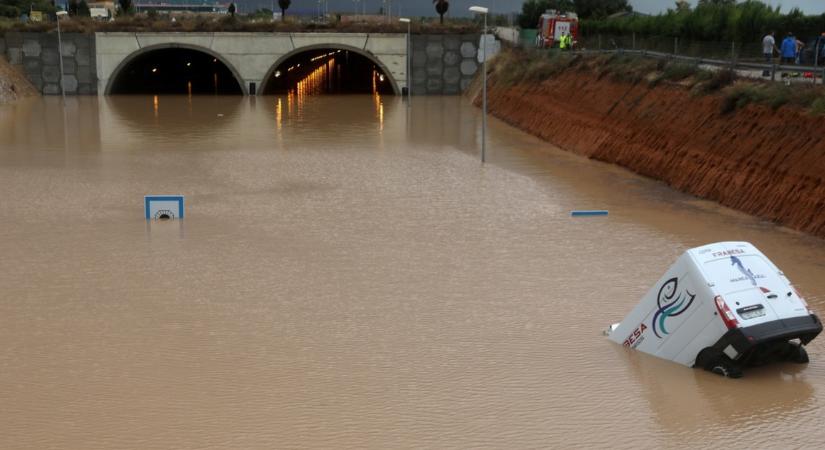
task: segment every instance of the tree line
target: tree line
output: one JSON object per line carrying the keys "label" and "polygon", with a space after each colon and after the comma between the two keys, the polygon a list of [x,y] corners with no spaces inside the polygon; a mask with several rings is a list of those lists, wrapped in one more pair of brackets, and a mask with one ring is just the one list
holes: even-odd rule
{"label": "tree line", "polygon": [[774,31],[780,36],[792,31],[797,37],[812,38],[825,32],[825,15],[806,15],[796,7],[783,14],[780,6],[773,7],[757,0],[700,0],[694,9],[686,0],[679,0],[665,13],[653,16],[636,15],[610,19],[592,18],[581,23],[583,33],[588,35],[603,34],[618,34],[627,35],[633,33],[643,36],[663,36],[705,41],[759,42],[766,33]]}

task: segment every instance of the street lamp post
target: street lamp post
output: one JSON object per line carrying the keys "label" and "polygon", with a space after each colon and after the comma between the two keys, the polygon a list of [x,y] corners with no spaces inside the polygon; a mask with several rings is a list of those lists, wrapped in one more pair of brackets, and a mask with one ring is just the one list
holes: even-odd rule
{"label": "street lamp post", "polygon": [[62,38],[60,26],[60,17],[67,15],[67,11],[57,11],[56,16],[58,36],[58,53],[60,68],[60,87],[61,91],[62,99],[65,105],[65,97],[64,74],[64,68],[62,54]]}
{"label": "street lamp post", "polygon": [[411,97],[411,20],[408,18],[400,18],[399,21],[407,24],[407,66],[406,75],[407,97],[407,106],[410,107]]}
{"label": "street lamp post", "polygon": [[481,52],[482,58],[483,86],[483,104],[482,127],[482,140],[481,161],[483,164],[486,160],[486,139],[487,117],[487,84],[486,61],[487,57],[486,53],[487,45],[487,17],[489,9],[485,7],[476,6],[472,6],[468,9],[472,12],[484,15],[484,28],[481,42],[482,46]]}

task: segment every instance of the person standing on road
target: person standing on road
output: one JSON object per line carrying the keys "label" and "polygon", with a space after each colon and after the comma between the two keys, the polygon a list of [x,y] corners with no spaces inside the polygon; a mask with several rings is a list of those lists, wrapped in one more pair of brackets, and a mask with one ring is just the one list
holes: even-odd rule
{"label": "person standing on road", "polygon": [[767,63],[771,63],[773,56],[774,52],[779,53],[779,50],[776,45],[775,37],[775,33],[776,32],[772,31],[765,36],[762,41],[763,50],[763,54]]}
{"label": "person standing on road", "polygon": [[786,38],[782,42],[780,49],[780,52],[783,64],[792,64],[796,61],[797,45],[797,41],[792,32],[789,32]]}
{"label": "person standing on road", "polygon": [[801,54],[802,50],[805,46],[805,43],[798,39],[795,39],[796,49],[796,56],[795,63],[800,65],[801,61]]}
{"label": "person standing on road", "polygon": [[567,40],[566,35],[563,33],[560,38],[559,42],[559,46],[560,50],[566,50]]}

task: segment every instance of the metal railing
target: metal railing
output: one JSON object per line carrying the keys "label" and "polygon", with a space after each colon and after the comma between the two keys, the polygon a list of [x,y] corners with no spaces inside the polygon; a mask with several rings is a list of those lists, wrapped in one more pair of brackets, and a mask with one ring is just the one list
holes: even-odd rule
{"label": "metal railing", "polygon": [[614,53],[635,54],[650,58],[665,59],[701,66],[708,66],[736,71],[738,75],[753,78],[768,78],[777,82],[777,75],[782,80],[789,81],[788,78],[796,78],[802,75],[803,79],[810,79],[812,83],[821,83],[825,78],[825,67],[819,66],[787,65],[771,63],[771,64],[731,59],[724,59],[693,57],[669,53],[641,50],[616,49],[612,50],[594,50],[580,49],[575,52],[586,53]]}
{"label": "metal railing", "polygon": [[[590,52],[634,54],[653,58],[674,60],[689,64],[693,64],[737,71],[739,75],[754,78],[769,78],[775,81],[779,78],[786,81],[798,77],[816,83],[821,83],[825,78],[825,57],[820,56],[825,50],[825,41],[816,40],[816,48],[802,51],[804,63],[810,58],[811,63],[801,64],[781,64],[779,58],[773,57],[766,63],[761,43],[752,43],[693,41],[673,37],[625,35],[606,35],[596,34],[582,37],[577,41],[576,52]],[[526,47],[536,46],[534,42],[523,40],[522,45]]]}

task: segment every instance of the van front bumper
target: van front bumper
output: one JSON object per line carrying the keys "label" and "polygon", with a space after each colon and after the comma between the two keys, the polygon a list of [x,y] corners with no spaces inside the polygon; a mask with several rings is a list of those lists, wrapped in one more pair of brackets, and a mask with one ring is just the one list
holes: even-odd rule
{"label": "van front bumper", "polygon": [[782,345],[793,339],[798,339],[804,346],[812,340],[823,330],[822,323],[814,313],[810,315],[772,321],[752,326],[729,330],[713,347],[734,360],[747,362],[752,359],[759,359],[766,353],[771,352],[776,345]]}

